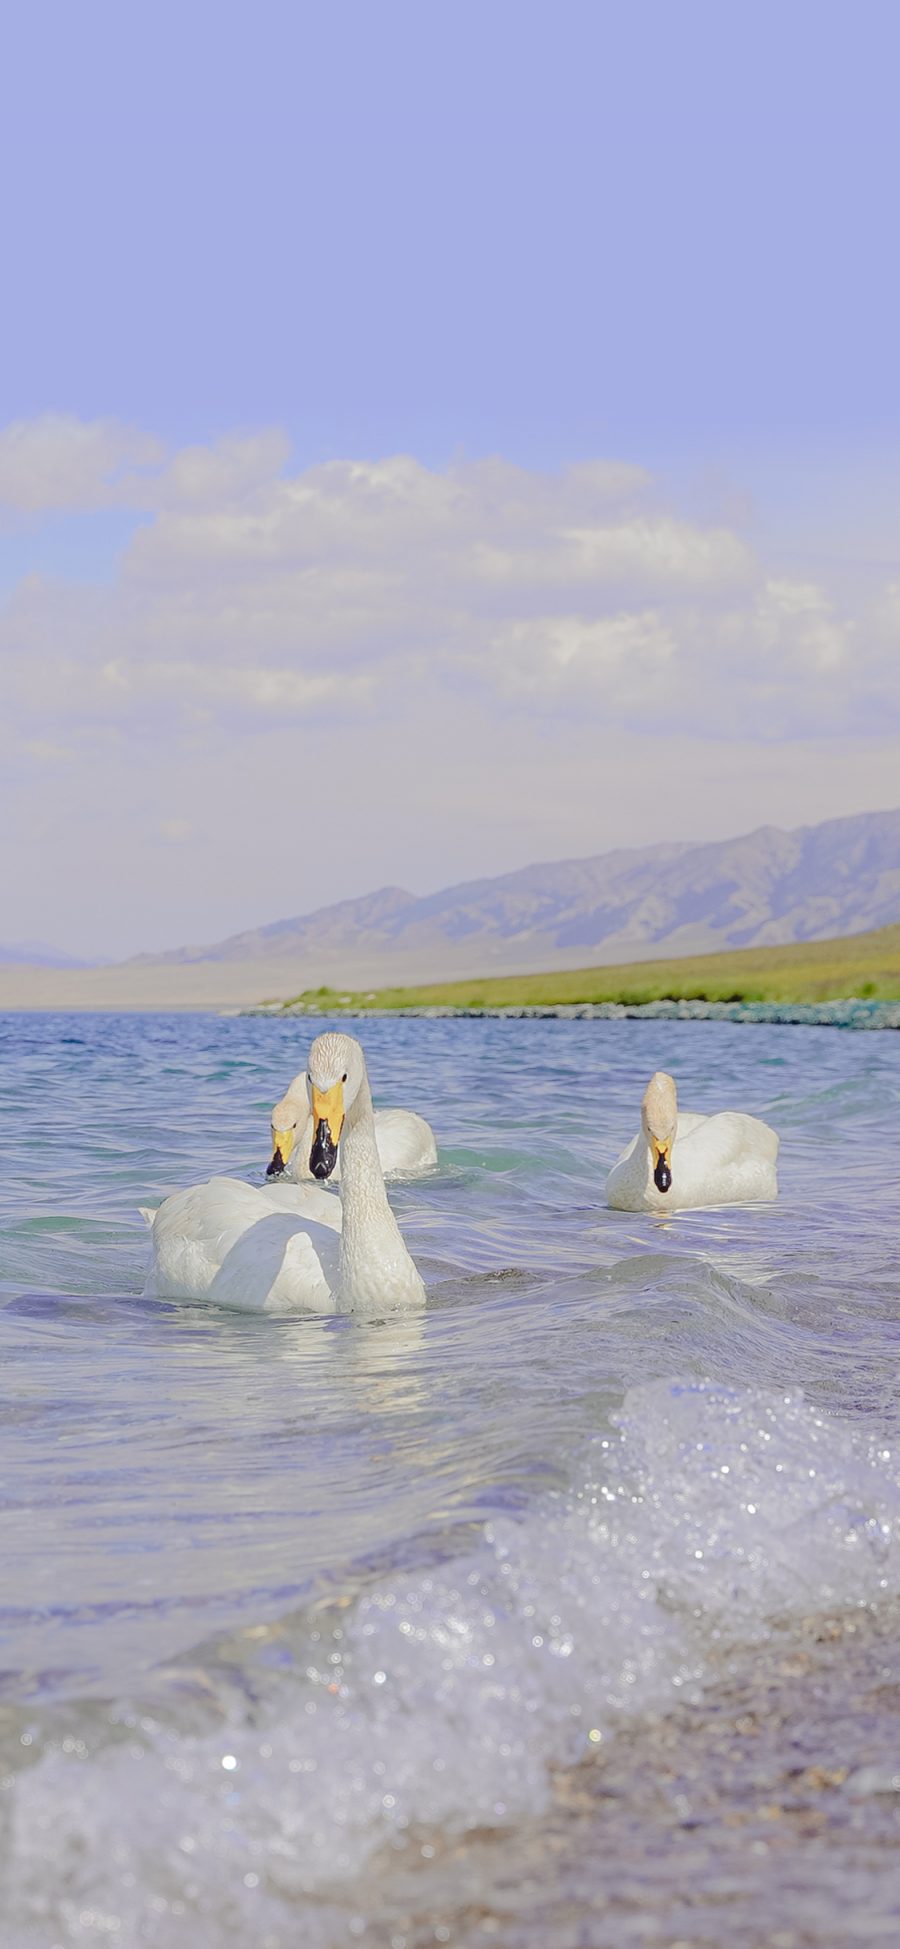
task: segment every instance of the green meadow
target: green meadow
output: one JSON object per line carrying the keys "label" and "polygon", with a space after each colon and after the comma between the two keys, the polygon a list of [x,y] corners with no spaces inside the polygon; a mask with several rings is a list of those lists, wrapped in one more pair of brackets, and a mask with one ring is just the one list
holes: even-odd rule
{"label": "green meadow", "polygon": [[540,974],[501,976],[357,992],[327,988],[305,990],[282,1005],[290,1010],[313,1013],[416,1009],[440,1006],[471,1008],[613,1002],[634,1005],[663,999],[713,1001],[810,1003],[854,997],[890,1001],[900,999],[900,923],[862,934],[810,943],[749,949]]}

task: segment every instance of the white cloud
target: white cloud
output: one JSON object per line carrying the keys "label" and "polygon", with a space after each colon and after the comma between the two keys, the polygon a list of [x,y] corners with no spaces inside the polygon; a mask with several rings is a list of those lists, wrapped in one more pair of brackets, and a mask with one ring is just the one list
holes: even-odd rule
{"label": "white cloud", "polygon": [[752,552],[735,536],[722,529],[705,530],[666,518],[641,518],[625,522],[609,521],[582,528],[558,529],[548,524],[504,547],[485,539],[476,543],[473,566],[476,576],[486,584],[531,592],[536,598],[543,589],[576,590],[604,599],[644,601],[651,595],[713,592],[752,586],[757,571]]}
{"label": "white cloud", "polygon": [[13,422],[0,431],[0,510],[9,515],[28,516],[61,510],[88,511],[118,503],[128,491],[124,485],[126,475],[135,480],[135,470],[158,464],[164,451],[159,440],[111,420],[81,421],[70,415],[47,415],[34,420]]}
{"label": "white cloud", "polygon": [[204,721],[237,713],[273,717],[310,718],[331,707],[344,716],[366,701],[371,687],[365,674],[347,680],[327,671],[317,674],[256,665],[216,668],[206,664],[166,661],[143,662],[131,667],[115,663],[104,666],[101,676],[114,694],[125,695],[140,708],[162,706],[168,716],[172,711]]}
{"label": "white cloud", "polygon": [[286,466],[290,453],[290,441],[280,429],[265,429],[248,435],[226,437],[209,446],[192,445],[176,452],[153,482],[156,504],[164,508],[216,508],[246,501],[259,490],[269,488]]}
{"label": "white cloud", "polygon": [[112,506],[145,510],[217,511],[247,504],[260,489],[271,489],[287,464],[291,444],[282,430],[276,428],[225,437],[209,445],[194,445],[170,452],[160,439],[111,419],[84,421],[70,414],[47,414],[33,420],[10,423],[0,431],[0,511],[8,517],[98,510]]}
{"label": "white cloud", "polygon": [[572,615],[513,622],[497,632],[490,645],[490,656],[482,662],[481,670],[508,695],[523,694],[546,698],[556,693],[608,695],[615,711],[639,702],[647,686],[657,682],[676,653],[675,640],[655,610],[638,613],[623,613],[592,620]]}
{"label": "white cloud", "polygon": [[751,551],[733,534],[721,528],[704,529],[666,516],[572,530],[563,537],[573,547],[576,573],[586,580],[627,582],[648,589],[717,589],[751,581],[755,570]]}
{"label": "white cloud", "polygon": [[845,660],[853,624],[841,624],[826,592],[814,583],[781,579],[768,579],[761,592],[756,610],[759,646],[768,654],[779,656],[784,654],[806,665],[811,672],[824,674],[837,669]]}
{"label": "white cloud", "polygon": [[440,736],[446,698],[470,695],[474,708],[500,716],[585,712],[650,733],[771,740],[829,735],[845,724],[862,736],[882,731],[885,706],[896,701],[900,587],[877,591],[848,609],[824,577],[768,565],[733,528],[691,520],[641,468],[604,460],[548,475],[496,459],[430,469],[404,454],[379,461],[336,461],[290,472],[287,438],[270,429],[168,452],[151,437],[117,425],[56,417],[10,427],[0,434],[0,497],[21,512],[130,503],[142,514],[113,579],[90,586],[25,576],[0,612],[0,644],[16,726],[36,749],[69,748],[73,736],[102,728],[140,737],[165,722],[169,739],[213,725],[325,723],[367,715],[374,725],[412,712],[422,737]]}

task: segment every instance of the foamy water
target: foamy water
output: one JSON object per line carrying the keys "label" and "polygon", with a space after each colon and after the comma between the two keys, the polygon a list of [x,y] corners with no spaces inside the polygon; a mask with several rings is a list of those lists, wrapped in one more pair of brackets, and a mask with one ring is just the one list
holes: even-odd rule
{"label": "foamy water", "polygon": [[[441,1170],[392,1194],[430,1293],[424,1318],[367,1323],[259,1318],[140,1299],[147,1240],[135,1206],[219,1169],[262,1179],[269,1106],[304,1058],[303,1025],[249,1020],[7,1017],[3,1023],[2,1342],[2,1691],[0,1749],[4,1912],[15,1949],[114,1942],[166,1949],[326,1949],[349,1942],[542,1942],[526,1893],[498,1895],[503,1861],[557,1818],[561,1779],[646,1766],[647,1727],[703,1705],[723,1676],[749,1673],[773,1637],[835,1614],[889,1615],[900,1589],[899,1281],[894,1152],[900,1094],[900,1037],[711,1024],[371,1021],[362,1026],[376,1098],[421,1109],[439,1133]],[[602,1175],[633,1129],[643,1080],[661,1065],[675,1070],[685,1108],[742,1107],[767,1115],[783,1135],[778,1207],[646,1218],[603,1209]],[[613,1872],[596,1818],[589,1891],[572,1883],[573,1943]],[[602,1941],[669,1941],[650,1902],[647,1922]],[[635,1839],[637,1871],[658,1845],[651,1829]]]}

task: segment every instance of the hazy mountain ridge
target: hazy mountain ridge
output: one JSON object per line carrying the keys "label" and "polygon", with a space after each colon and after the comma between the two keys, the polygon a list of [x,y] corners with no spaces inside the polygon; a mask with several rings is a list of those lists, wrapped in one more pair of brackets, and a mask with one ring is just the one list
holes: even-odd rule
{"label": "hazy mountain ridge", "polygon": [[768,825],[740,838],[702,843],[675,842],[526,867],[510,874],[463,883],[420,898],[394,886],[238,935],[213,945],[142,957],[127,965],[155,966],[295,957],[307,961],[368,953],[392,959],[439,960],[443,948],[452,962],[464,947],[468,961],[483,948],[486,964],[552,966],[563,957],[617,961],[657,952],[678,953],[819,939],[878,927],[900,919],[900,809],[833,820],[787,832]]}
{"label": "hazy mountain ridge", "polygon": [[72,956],[44,942],[22,942],[0,945],[0,965],[30,967],[36,966],[59,969],[84,969],[103,964]]}
{"label": "hazy mountain ridge", "polygon": [[363,937],[367,940],[384,938],[383,929],[392,916],[416,904],[416,897],[398,888],[388,887],[359,898],[346,900],[304,916],[277,921],[256,929],[244,931],[212,946],[190,946],[155,954],[143,954],[132,958],[125,965],[183,965],[207,961],[241,961],[292,953],[307,946],[332,951],[355,947]]}

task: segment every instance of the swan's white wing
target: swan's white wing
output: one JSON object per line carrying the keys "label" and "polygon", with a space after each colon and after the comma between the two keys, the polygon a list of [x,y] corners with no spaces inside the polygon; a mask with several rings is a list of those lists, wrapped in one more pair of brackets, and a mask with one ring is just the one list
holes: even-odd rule
{"label": "swan's white wing", "polygon": [[[277,1186],[262,1190],[235,1179],[220,1177],[171,1195],[158,1210],[152,1224],[153,1265],[147,1289],[165,1297],[216,1298],[220,1303],[265,1310],[292,1310],[304,1306],[333,1311],[332,1293],[337,1289],[340,1204],[318,1187]],[[313,1213],[326,1200],[328,1224],[321,1223]],[[331,1208],[337,1209],[337,1228]]]}
{"label": "swan's white wing", "polygon": [[307,1310],[330,1314],[335,1311],[339,1269],[339,1237],[332,1228],[270,1210],[246,1229],[227,1252],[209,1288],[208,1297],[218,1304],[251,1311],[292,1312]]}
{"label": "swan's white wing", "polygon": [[673,1157],[673,1188],[679,1189],[681,1201],[701,1204],[770,1201],[778,1196],[776,1165],[779,1143],[778,1135],[764,1122],[745,1113],[726,1111],[698,1120],[694,1128],[682,1138],[681,1125]]}
{"label": "swan's white wing", "polygon": [[151,1228],[153,1262],[148,1288],[164,1296],[202,1297],[206,1294],[221,1262],[242,1231],[266,1208],[258,1191],[239,1180],[216,1177],[204,1184],[189,1187],[165,1199],[154,1216]]}
{"label": "swan's white wing", "polygon": [[684,1141],[692,1152],[703,1153],[712,1164],[722,1168],[754,1158],[773,1163],[777,1157],[779,1142],[777,1134],[761,1120],[741,1112],[725,1111],[706,1117],[691,1119],[694,1128],[682,1132],[682,1121],[679,1116],[678,1142]]}
{"label": "swan's white wing", "polygon": [[780,1140],[776,1131],[762,1120],[745,1113],[725,1113],[734,1117],[742,1126],[745,1147],[752,1150],[758,1158],[766,1160],[774,1164],[779,1152]]}

